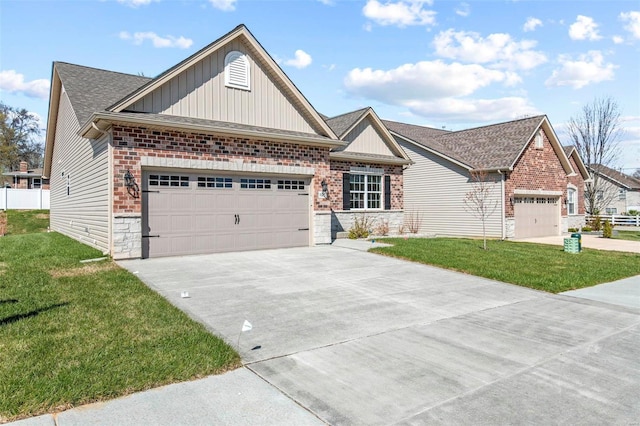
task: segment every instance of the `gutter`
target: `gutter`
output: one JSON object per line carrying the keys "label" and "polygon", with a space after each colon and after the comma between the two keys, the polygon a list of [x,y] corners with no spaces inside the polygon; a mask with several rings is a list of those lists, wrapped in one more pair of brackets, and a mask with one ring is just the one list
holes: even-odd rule
{"label": "gutter", "polygon": [[[196,132],[220,134],[232,136],[242,136],[259,139],[267,139],[278,141],[292,142],[305,145],[322,146],[334,148],[346,146],[345,142],[339,140],[329,139],[324,140],[312,137],[308,137],[299,135],[290,135],[278,133],[268,133],[246,129],[236,128],[219,127],[208,125],[173,122],[168,122],[146,117],[142,114],[134,117],[125,117],[117,113],[105,112],[93,113],[89,120],[82,126],[78,133],[82,137],[92,139],[96,138],[91,136],[91,132],[104,132],[113,122],[141,125],[153,126],[166,129],[182,129],[187,131]],[[100,125],[103,121],[107,124],[104,128]]]}

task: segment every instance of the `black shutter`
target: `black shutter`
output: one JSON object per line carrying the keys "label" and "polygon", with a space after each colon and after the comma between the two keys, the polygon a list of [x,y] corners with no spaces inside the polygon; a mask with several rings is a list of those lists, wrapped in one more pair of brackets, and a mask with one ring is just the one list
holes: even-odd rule
{"label": "black shutter", "polygon": [[348,173],[343,173],[343,210],[350,210],[350,174]]}
{"label": "black shutter", "polygon": [[391,208],[391,179],[389,175],[385,175],[387,176],[384,176],[384,209],[386,210],[390,210]]}

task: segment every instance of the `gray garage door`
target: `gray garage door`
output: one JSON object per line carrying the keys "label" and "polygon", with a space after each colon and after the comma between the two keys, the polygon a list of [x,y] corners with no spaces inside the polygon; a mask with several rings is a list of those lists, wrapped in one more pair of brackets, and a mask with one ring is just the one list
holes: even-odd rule
{"label": "gray garage door", "polygon": [[309,179],[292,177],[244,176],[234,176],[222,173],[213,175],[163,171],[146,171],[143,175],[143,257],[154,257],[303,246],[309,245]]}
{"label": "gray garage door", "polygon": [[559,197],[516,197],[514,201],[515,229],[515,237],[520,238],[559,235],[559,222],[560,218],[559,201]]}

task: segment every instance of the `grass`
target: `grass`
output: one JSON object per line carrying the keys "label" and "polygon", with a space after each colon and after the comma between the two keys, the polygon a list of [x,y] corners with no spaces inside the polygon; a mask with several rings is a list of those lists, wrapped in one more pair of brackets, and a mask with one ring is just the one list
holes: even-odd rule
{"label": "grass", "polygon": [[100,252],[57,233],[35,233],[0,237],[0,422],[59,410],[86,403],[108,399],[174,382],[188,380],[233,369],[239,365],[239,357],[233,349],[140,282],[134,275],[120,268],[110,260],[80,264],[80,260],[101,257]]}
{"label": "grass", "polygon": [[394,245],[390,247],[372,249],[371,251],[501,281],[554,293],[591,286],[640,274],[640,255],[636,254],[585,249],[579,254],[565,253],[562,247],[556,246],[495,240],[488,241],[488,251],[482,250],[482,241],[470,239],[438,238],[426,239],[411,238],[407,239],[396,238],[384,240]]}
{"label": "grass", "polygon": [[636,241],[640,242],[640,231],[634,231],[618,230],[618,234],[612,238],[617,239],[619,239],[632,241]]}
{"label": "grass", "polygon": [[7,210],[7,235],[16,235],[30,233],[46,232],[49,226],[49,210]]}

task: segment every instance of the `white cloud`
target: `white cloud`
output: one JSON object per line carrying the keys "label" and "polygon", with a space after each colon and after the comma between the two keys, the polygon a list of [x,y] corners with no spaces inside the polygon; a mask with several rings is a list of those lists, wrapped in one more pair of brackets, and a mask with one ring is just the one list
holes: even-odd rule
{"label": "white cloud", "polygon": [[333,6],[335,4],[334,0],[317,0],[320,2],[325,5]]}
{"label": "white cloud", "polygon": [[614,71],[617,66],[611,63],[605,63],[603,55],[600,51],[589,51],[588,53],[580,55],[575,61],[569,55],[560,55],[558,58],[561,67],[553,71],[552,75],[544,82],[548,86],[570,86],[575,89],[579,89],[588,85],[608,80],[613,80],[614,76]]}
{"label": "white cloud", "polygon": [[538,42],[532,40],[514,41],[509,34],[501,33],[491,34],[485,38],[474,32],[456,31],[449,29],[438,34],[434,39],[435,53],[442,57],[474,63],[490,64],[494,67],[499,68],[529,70],[547,61],[546,55],[533,49]]}
{"label": "white cloud", "polygon": [[302,69],[308,66],[312,63],[312,57],[308,54],[302,50],[295,50],[295,59],[291,59],[284,61],[285,65],[292,66],[299,69]]}
{"label": "white cloud", "polygon": [[523,27],[524,32],[529,32],[533,31],[538,27],[543,25],[542,21],[540,19],[532,17],[528,17]]}
{"label": "white cloud", "polygon": [[176,37],[169,35],[162,37],[153,32],[136,32],[132,34],[126,31],[121,31],[119,34],[119,38],[123,40],[130,40],[136,45],[141,45],[146,40],[150,40],[155,48],[171,48],[175,47],[183,49],[187,49],[193,44],[193,40],[182,36]]}
{"label": "white cloud", "polygon": [[118,3],[126,5],[135,8],[140,6],[144,6],[156,1],[160,1],[158,0],[117,0]]}
{"label": "white cloud", "polygon": [[488,69],[480,65],[473,64],[465,65],[458,63],[447,64],[439,60],[419,62],[415,64],[406,64],[391,70],[374,70],[370,68],[357,68],[350,71],[344,81],[347,90],[354,95],[379,101],[405,105],[408,101],[421,100],[429,100],[470,95],[477,90],[493,83],[510,83],[508,74],[501,71]]}
{"label": "white cloud", "polygon": [[518,97],[505,97],[494,99],[466,99],[446,98],[433,101],[415,101],[411,102],[406,105],[412,113],[418,115],[439,121],[479,122],[512,120],[524,116],[539,115],[540,111],[533,107],[526,98]]}
{"label": "white cloud", "polygon": [[624,38],[620,36],[614,36],[613,35],[612,40],[614,43],[615,44],[620,44],[624,43]]}
{"label": "white cloud", "polygon": [[376,0],[368,0],[363,9],[363,15],[380,25],[385,26],[394,25],[402,28],[403,27],[415,25],[435,25],[435,11],[425,9],[425,5],[432,5],[432,0],[411,0],[389,1],[383,4]]}
{"label": "white cloud", "polygon": [[623,27],[630,32],[633,38],[640,39],[640,11],[631,11],[627,12],[620,13],[619,18],[622,21],[628,23]]}
{"label": "white cloud", "polygon": [[224,11],[231,11],[235,10],[235,4],[237,0],[209,0],[209,1],[214,8]]}
{"label": "white cloud", "polygon": [[19,93],[31,98],[48,99],[49,93],[50,83],[48,79],[38,79],[25,82],[24,75],[16,72],[15,70],[6,70],[4,71],[0,71],[0,90],[10,93]]}
{"label": "white cloud", "polygon": [[460,16],[465,17],[469,16],[471,12],[471,8],[469,4],[465,2],[463,2],[455,9],[455,13]]}
{"label": "white cloud", "polygon": [[582,15],[578,15],[575,23],[571,24],[569,30],[569,35],[571,39],[576,40],[592,40],[590,41],[598,40],[602,38],[598,32],[598,25],[593,19],[593,18]]}

